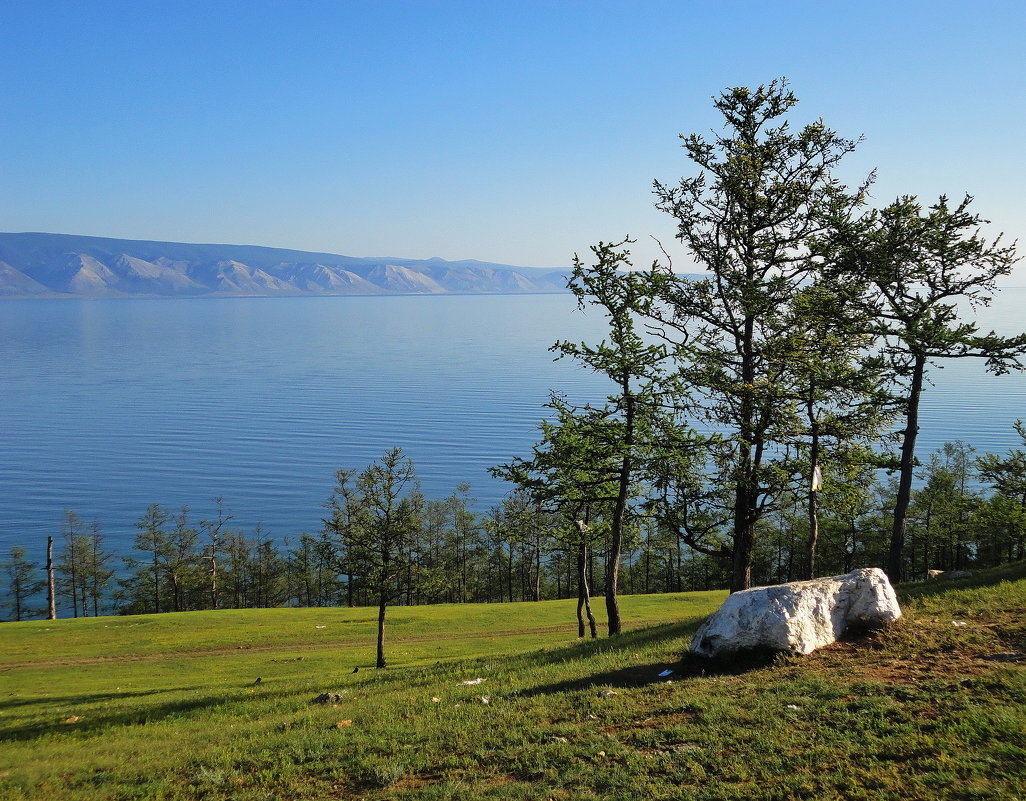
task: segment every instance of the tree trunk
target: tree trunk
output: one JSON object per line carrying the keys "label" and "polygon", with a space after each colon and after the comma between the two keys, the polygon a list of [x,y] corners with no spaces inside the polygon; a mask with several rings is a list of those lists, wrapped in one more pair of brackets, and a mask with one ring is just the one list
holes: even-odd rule
{"label": "tree trunk", "polygon": [[583,542],[578,549],[577,561],[578,595],[577,611],[578,627],[578,637],[582,639],[585,635],[585,620],[583,611],[585,602],[586,587],[587,585],[584,567],[585,556]]}
{"label": "tree trunk", "polygon": [[56,620],[55,590],[55,578],[53,562],[53,537],[48,535],[46,569],[48,586],[47,589],[48,611],[48,620]]}
{"label": "tree trunk", "polygon": [[159,569],[157,559],[157,555],[156,544],[154,547],[154,554],[152,567],[154,588],[153,592],[154,608],[154,613],[160,613],[159,592]]}
{"label": "tree trunk", "polygon": [[809,533],[806,550],[805,579],[811,579],[815,577],[816,565],[816,552],[818,541],[818,492],[820,488],[820,478],[817,474],[820,448],[818,423],[813,417],[812,403],[810,399],[808,406],[808,410],[811,422],[810,473],[810,487],[808,501],[808,511]]}
{"label": "tree trunk", "polygon": [[218,606],[217,569],[216,555],[212,547],[210,556],[211,563],[210,578],[211,608],[216,610]]}
{"label": "tree trunk", "polygon": [[542,573],[541,558],[541,543],[536,541],[535,556],[534,601],[541,601],[541,577]]}
{"label": "tree trunk", "polygon": [[730,593],[748,589],[751,585],[751,574],[755,537],[755,519],[750,510],[754,503],[750,489],[750,470],[749,459],[750,449],[746,446],[742,446],[742,475],[739,479],[735,493],[735,514],[733,538],[733,561]]}
{"label": "tree trunk", "polygon": [[915,455],[915,444],[919,428],[918,423],[919,404],[923,386],[926,357],[918,353],[915,358],[906,414],[906,423],[902,440],[898,491],[895,504],[892,533],[888,557],[887,575],[893,584],[902,580],[902,560],[908,507],[910,503]]}
{"label": "tree trunk", "polygon": [[592,639],[597,638],[597,624],[590,605],[590,592],[588,580],[588,550],[586,542],[581,542],[578,551],[578,605],[577,609],[578,621],[578,636],[582,638],[585,636],[584,617],[581,610],[586,614]]}
{"label": "tree trunk", "polygon": [[623,530],[626,522],[627,504],[632,468],[632,453],[634,445],[634,397],[629,393],[629,380],[625,379],[622,386],[625,405],[624,430],[624,454],[621,464],[616,501],[610,533],[611,539],[607,564],[605,594],[609,636],[620,635],[622,628],[617,596],[619,573],[623,539]]}
{"label": "tree trunk", "polygon": [[[755,479],[755,467],[752,450],[755,433],[753,400],[749,394],[749,388],[754,386],[755,374],[753,346],[754,336],[754,318],[748,315],[744,320],[741,373],[744,386],[741,402],[735,497],[733,536],[733,561],[730,593],[747,589],[751,586],[751,575],[755,538],[756,502]],[[753,279],[752,268],[748,266],[748,281]]]}
{"label": "tree trunk", "polygon": [[378,613],[377,644],[377,654],[376,667],[382,669],[386,667],[383,646],[384,628],[386,609],[386,598],[384,593],[379,594]]}
{"label": "tree trunk", "polygon": [[79,618],[78,603],[78,557],[76,547],[75,535],[72,535],[68,542],[68,546],[66,550],[70,557],[69,562],[70,593],[72,601],[73,611],[73,618]]}
{"label": "tree trunk", "polygon": [[819,531],[818,526],[818,491],[812,490],[809,494],[808,508],[809,530],[809,536],[807,544],[807,560],[805,572],[805,576],[808,580],[814,578],[816,573],[816,552],[817,548]]}
{"label": "tree trunk", "polygon": [[751,585],[751,573],[755,538],[754,533],[754,523],[742,519],[739,526],[735,528],[734,537],[734,557],[730,593],[748,589]]}

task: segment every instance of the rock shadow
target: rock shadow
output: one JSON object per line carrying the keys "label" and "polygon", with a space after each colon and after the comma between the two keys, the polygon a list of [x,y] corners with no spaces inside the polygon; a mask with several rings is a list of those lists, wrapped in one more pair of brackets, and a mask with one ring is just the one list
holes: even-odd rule
{"label": "rock shadow", "polygon": [[[716,658],[705,658],[686,653],[677,662],[669,663],[663,662],[629,666],[618,670],[595,673],[564,681],[540,685],[521,691],[519,695],[529,697],[599,688],[630,689],[661,683],[688,681],[700,678],[730,675],[741,675],[763,669],[777,663],[781,653],[767,649],[747,652]],[[661,675],[666,671],[672,671],[667,675]]]}

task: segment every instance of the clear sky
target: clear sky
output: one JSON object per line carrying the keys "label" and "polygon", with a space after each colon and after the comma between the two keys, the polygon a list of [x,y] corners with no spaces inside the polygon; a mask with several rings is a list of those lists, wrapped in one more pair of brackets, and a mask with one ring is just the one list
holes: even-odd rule
{"label": "clear sky", "polygon": [[[676,135],[719,126],[709,98],[727,86],[756,85],[786,75],[799,99],[796,123],[820,117],[843,135],[866,139],[846,164],[844,178],[853,182],[877,167],[876,200],[882,204],[898,194],[976,196],[976,209],[1026,248],[1026,12],[1021,2],[725,0],[658,2],[479,0],[475,2],[302,0],[178,0],[0,0],[0,230],[53,232],[178,241],[258,244],[366,256],[469,258],[533,266],[561,266],[595,242],[633,235],[642,265],[656,256],[653,235],[672,245],[673,221],[652,208],[651,183],[692,173]],[[1020,265],[1015,283],[1026,283],[1026,267]]]}

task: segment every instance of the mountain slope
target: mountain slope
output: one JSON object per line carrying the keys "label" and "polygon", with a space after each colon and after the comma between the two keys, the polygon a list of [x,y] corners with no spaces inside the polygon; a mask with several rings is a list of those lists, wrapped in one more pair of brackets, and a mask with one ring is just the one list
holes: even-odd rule
{"label": "mountain slope", "polygon": [[231,295],[332,295],[565,292],[566,271],[520,267],[467,260],[366,258],[247,245],[196,244],[117,239],[45,233],[0,233],[0,297],[80,296],[87,297]]}

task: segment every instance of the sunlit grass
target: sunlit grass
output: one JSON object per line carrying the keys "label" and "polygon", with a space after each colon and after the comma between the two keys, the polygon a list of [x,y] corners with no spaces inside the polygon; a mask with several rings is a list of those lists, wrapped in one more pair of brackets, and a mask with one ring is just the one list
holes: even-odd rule
{"label": "sunlit grass", "polygon": [[[473,799],[1022,798],[1026,781],[1026,672],[1023,663],[982,659],[990,654],[1023,651],[1024,570],[1022,565],[962,582],[902,589],[906,620],[867,642],[838,645],[803,659],[783,657],[761,667],[703,675],[697,665],[679,661],[699,620],[720,604],[723,592],[622,598],[627,634],[614,640],[577,641],[573,602],[393,608],[387,633],[389,670],[373,671],[374,609],[259,610],[13,624],[0,626],[0,799],[209,799],[376,798]],[[312,698],[327,690],[341,695],[338,705],[312,704]],[[666,667],[675,671],[668,681],[657,676]]]}

